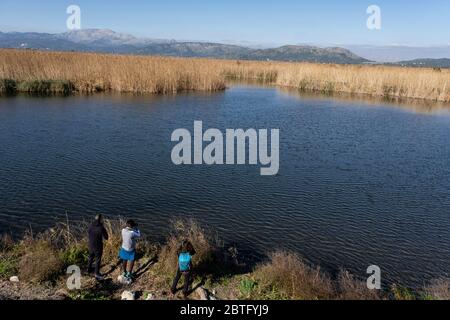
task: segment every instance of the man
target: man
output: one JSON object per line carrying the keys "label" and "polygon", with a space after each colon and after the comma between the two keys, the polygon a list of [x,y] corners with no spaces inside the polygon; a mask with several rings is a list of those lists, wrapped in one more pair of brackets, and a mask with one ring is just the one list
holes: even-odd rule
{"label": "man", "polygon": [[94,263],[95,278],[100,281],[104,279],[100,272],[101,262],[103,251],[103,240],[108,240],[108,234],[103,224],[103,218],[101,214],[98,214],[95,218],[94,222],[90,226],[88,230],[89,242],[89,253],[88,272],[92,274],[92,266]]}

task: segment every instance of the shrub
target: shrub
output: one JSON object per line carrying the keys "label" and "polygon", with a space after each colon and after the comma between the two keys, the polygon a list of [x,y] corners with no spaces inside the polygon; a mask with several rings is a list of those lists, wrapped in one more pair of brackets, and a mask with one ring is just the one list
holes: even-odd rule
{"label": "shrub", "polygon": [[0,94],[4,93],[8,95],[13,94],[16,92],[16,81],[9,79],[0,79]]}
{"label": "shrub", "polygon": [[17,91],[22,92],[26,92],[32,94],[44,95],[59,94],[64,94],[66,95],[71,93],[74,89],[73,84],[68,81],[53,80],[45,81],[41,81],[35,80],[33,81],[22,81],[18,82],[17,87]]}
{"label": "shrub", "polygon": [[27,252],[21,257],[19,264],[19,274],[20,278],[26,281],[35,282],[37,283],[54,280],[60,273],[63,267],[63,263],[60,259],[58,253],[46,242],[42,240],[38,240],[27,248]]}
{"label": "shrub", "polygon": [[391,288],[391,298],[395,300],[416,300],[417,297],[411,289],[394,284]]}
{"label": "shrub", "polygon": [[431,285],[426,286],[424,290],[424,297],[429,299],[436,300],[450,300],[450,280],[448,279],[436,279],[438,280],[434,280],[429,284]]}
{"label": "shrub", "polygon": [[60,256],[61,260],[64,265],[65,266],[76,265],[80,266],[87,265],[89,257],[89,252],[87,247],[83,245],[79,245],[68,249],[62,252]]}
{"label": "shrub", "polygon": [[4,254],[0,254],[0,279],[9,279],[10,276],[16,275],[18,267],[17,265],[17,261],[13,258]]}
{"label": "shrub", "polygon": [[94,292],[87,290],[77,290],[79,291],[74,291],[69,293],[69,298],[72,300],[78,300],[76,301],[86,300],[90,301],[97,300],[110,300],[109,295],[106,293],[98,292]]}
{"label": "shrub", "polygon": [[347,271],[341,271],[338,277],[338,284],[339,288],[338,299],[345,300],[380,300],[381,298],[378,290],[372,290],[368,289],[365,281],[361,281],[357,279]]}
{"label": "shrub", "polygon": [[257,287],[257,282],[252,279],[246,278],[245,278],[241,280],[239,284],[239,291],[241,295],[242,298],[246,299],[250,299],[253,293]]}
{"label": "shrub", "polygon": [[214,274],[217,267],[222,265],[218,255],[218,251],[220,246],[219,240],[206,232],[199,224],[192,220],[180,220],[173,223],[173,232],[169,237],[166,244],[161,248],[158,261],[158,271],[170,277],[171,277],[176,273],[178,262],[177,252],[184,238],[185,239],[189,240],[194,246],[196,253],[193,257],[192,260],[195,270],[197,274]]}
{"label": "shrub", "polygon": [[332,283],[330,278],[318,268],[313,268],[307,265],[297,254],[283,251],[277,251],[269,255],[270,260],[267,263],[257,266],[254,272],[254,276],[259,286],[259,294],[263,298],[276,292],[279,296],[291,299],[303,300],[330,299],[333,297],[334,291]]}
{"label": "shrub", "polygon": [[104,224],[108,234],[109,238],[107,241],[104,241],[103,256],[103,261],[113,263],[118,261],[118,255],[120,247],[122,242],[121,233],[122,228],[126,225],[125,221],[122,219],[113,220],[105,219]]}
{"label": "shrub", "polygon": [[0,252],[3,252],[8,251],[13,248],[15,244],[13,239],[12,238],[9,234],[2,234],[4,235],[0,236]]}

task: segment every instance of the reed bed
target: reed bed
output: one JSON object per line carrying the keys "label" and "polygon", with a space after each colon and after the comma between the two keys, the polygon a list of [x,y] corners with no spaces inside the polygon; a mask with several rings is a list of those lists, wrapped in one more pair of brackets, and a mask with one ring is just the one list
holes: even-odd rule
{"label": "reed bed", "polygon": [[226,79],[245,80],[256,80],[267,84],[309,92],[332,93],[341,93],[379,97],[393,99],[419,99],[443,102],[450,102],[450,69],[413,68],[373,65],[344,65],[307,63],[240,61],[209,59],[158,57],[85,53],[0,49],[0,93],[28,92],[33,93],[70,93],[74,92],[85,93],[108,91],[139,93],[171,94],[183,91],[214,91],[226,89]]}
{"label": "reed bed", "polygon": [[37,93],[76,92],[87,93],[107,91],[166,94],[189,90],[212,91],[225,89],[224,79],[213,69],[213,65],[207,64],[200,60],[156,57],[151,57],[86,53],[9,50],[0,50],[0,80],[0,90],[4,92],[33,92]]}
{"label": "reed bed", "polygon": [[258,80],[268,84],[297,89],[301,91],[327,93],[341,93],[388,98],[413,99],[421,99],[445,102],[450,102],[450,70],[446,69],[418,68],[410,68],[390,66],[370,65],[347,65],[300,63],[268,62],[239,61],[232,63],[228,62],[224,63],[224,74],[234,79],[243,80]]}

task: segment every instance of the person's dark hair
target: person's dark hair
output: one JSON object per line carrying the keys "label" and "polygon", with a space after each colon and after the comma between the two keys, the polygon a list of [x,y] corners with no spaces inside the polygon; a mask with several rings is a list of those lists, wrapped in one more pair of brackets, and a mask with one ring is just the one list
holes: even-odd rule
{"label": "person's dark hair", "polygon": [[127,227],[132,228],[138,227],[137,226],[137,224],[134,220],[130,219],[129,221],[128,219],[126,223]]}
{"label": "person's dark hair", "polygon": [[193,246],[192,244],[189,240],[185,239],[184,239],[181,244],[181,252],[189,252],[189,253],[193,252],[194,248],[193,250]]}
{"label": "person's dark hair", "polygon": [[101,214],[97,214],[95,217],[94,221],[97,222],[101,223],[103,218],[103,215]]}

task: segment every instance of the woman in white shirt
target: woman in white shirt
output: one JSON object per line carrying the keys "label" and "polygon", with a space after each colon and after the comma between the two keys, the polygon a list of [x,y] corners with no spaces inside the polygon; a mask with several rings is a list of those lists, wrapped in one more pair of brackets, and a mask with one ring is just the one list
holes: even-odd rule
{"label": "woman in white shirt", "polygon": [[[135,246],[136,248],[136,239],[140,238],[141,235],[139,230],[137,228],[137,223],[133,220],[128,220],[126,227],[122,231],[122,245],[119,253],[119,257],[122,261],[123,276],[130,280],[134,279],[133,278],[133,273],[132,273],[134,266],[136,251]],[[128,270],[128,262],[130,262]]]}

